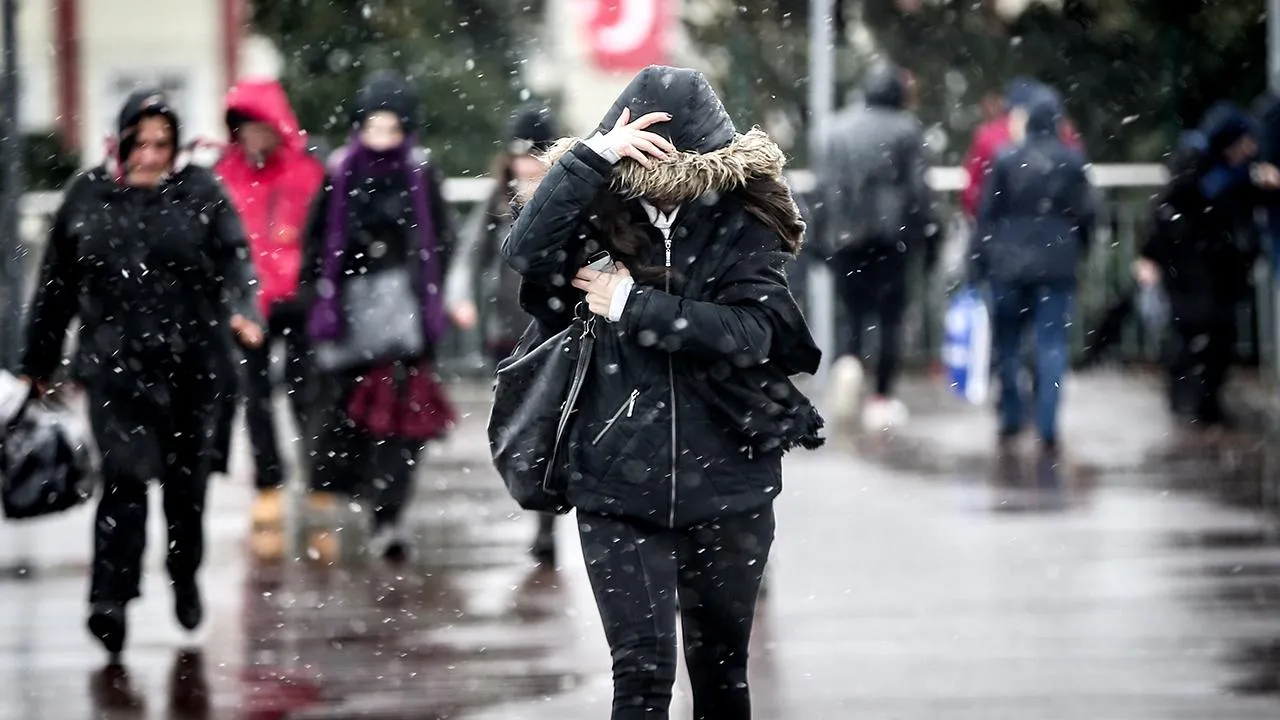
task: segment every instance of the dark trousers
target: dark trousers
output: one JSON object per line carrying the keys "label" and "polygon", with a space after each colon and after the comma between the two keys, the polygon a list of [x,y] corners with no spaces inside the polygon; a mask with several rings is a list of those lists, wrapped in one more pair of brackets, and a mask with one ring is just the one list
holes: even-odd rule
{"label": "dark trousers", "polygon": [[148,487],[151,480],[159,482],[163,495],[163,509],[168,527],[167,570],[175,583],[193,582],[203,559],[203,515],[209,469],[209,449],[214,412],[212,403],[202,405],[176,392],[171,405],[159,406],[143,401],[105,397],[89,392],[90,421],[101,454],[103,484],[95,521],[90,602],[127,602],[139,596],[146,539],[148,508]]}
{"label": "dark trousers", "polygon": [[993,309],[993,341],[1001,386],[999,405],[1000,433],[1007,436],[1021,431],[1025,418],[1026,399],[1020,381],[1025,364],[1022,351],[1024,336],[1029,328],[1034,328],[1035,374],[1033,403],[1035,423],[1042,440],[1051,444],[1057,442],[1057,425],[1061,382],[1069,363],[1068,335],[1075,289],[1069,284],[1004,283],[992,281]]}
{"label": "dark trousers", "polygon": [[1173,304],[1174,317],[1172,321],[1174,349],[1169,364],[1171,409],[1177,415],[1208,424],[1221,423],[1224,418],[1221,395],[1233,356],[1236,331],[1233,306],[1200,308],[1196,311],[1181,310],[1189,301],[1179,297]]}
{"label": "dark trousers", "polygon": [[612,720],[667,720],[677,664],[677,613],[682,621],[685,658],[692,686],[695,720],[749,720],[751,713],[747,678],[748,648],[760,586],[774,535],[774,514],[771,506],[753,512],[727,517],[688,528],[668,529],[629,519],[578,513],[579,530],[587,569],[613,658],[614,694]]}
{"label": "dark trousers", "polygon": [[854,356],[864,360],[864,335],[879,323],[879,352],[875,373],[875,394],[890,397],[901,362],[901,328],[907,300],[906,287],[907,253],[896,246],[868,240],[865,244],[840,250],[832,259],[837,291],[846,314],[846,321],[838,339],[839,356]]}
{"label": "dark trousers", "polygon": [[305,318],[302,314],[289,311],[280,306],[273,310],[269,318],[265,343],[257,348],[243,348],[243,389],[249,438],[253,451],[256,472],[255,485],[259,490],[281,487],[286,479],[286,465],[281,456],[274,404],[275,385],[271,373],[271,351],[278,342],[283,345],[285,353],[284,384],[292,412],[301,436],[300,441],[307,445],[307,382],[309,373],[305,332]]}

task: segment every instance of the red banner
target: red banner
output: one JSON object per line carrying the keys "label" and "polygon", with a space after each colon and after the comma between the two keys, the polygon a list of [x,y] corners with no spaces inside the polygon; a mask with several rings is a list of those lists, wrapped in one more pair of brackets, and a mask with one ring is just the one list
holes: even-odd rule
{"label": "red banner", "polygon": [[588,26],[588,42],[594,62],[598,68],[608,71],[633,72],[651,64],[666,64],[670,12],[667,0],[589,0],[593,10]]}

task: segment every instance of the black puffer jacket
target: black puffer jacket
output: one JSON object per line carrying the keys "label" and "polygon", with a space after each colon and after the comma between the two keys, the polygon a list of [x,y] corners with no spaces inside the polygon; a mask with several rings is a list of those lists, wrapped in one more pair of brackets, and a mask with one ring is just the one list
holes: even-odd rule
{"label": "black puffer jacket", "polygon": [[236,313],[257,321],[255,280],[239,218],[213,175],[207,169],[189,166],[174,173],[157,188],[130,187],[117,182],[107,167],[90,169],[69,183],[51,231],[29,326],[22,372],[37,378],[49,378],[61,363],[65,332],[76,315],[81,323],[73,375],[93,392],[124,399],[145,399],[167,407],[173,383],[198,383],[213,394],[229,390],[233,338],[225,320]]}
{"label": "black puffer jacket", "polygon": [[[551,168],[535,194],[519,214],[502,251],[523,276],[522,304],[549,332],[565,327],[583,294],[567,285],[589,254],[602,247],[617,253],[593,208],[603,195],[617,199],[614,211],[650,236],[644,256],[631,260],[655,268],[653,273],[639,275],[620,322],[597,321],[595,355],[570,432],[565,464],[570,504],[583,511],[627,516],[667,526],[682,526],[767,504],[780,490],[782,451],[793,445],[815,446],[821,420],[787,378],[791,373],[816,371],[821,356],[788,289],[784,273],[786,262],[799,248],[803,226],[787,194],[785,218],[774,215],[747,189],[753,179],[780,177],[783,153],[760,130],[739,136],[705,79],[693,71],[651,67],[636,78],[601,124],[610,128],[626,101],[634,118],[654,110],[670,110],[675,120],[652,129],[669,136],[683,155],[650,171],[626,159],[614,168],[576,139],[563,140],[550,151]],[[660,196],[682,202],[668,245],[637,204],[620,198]],[[791,229],[785,237],[765,222]]]}

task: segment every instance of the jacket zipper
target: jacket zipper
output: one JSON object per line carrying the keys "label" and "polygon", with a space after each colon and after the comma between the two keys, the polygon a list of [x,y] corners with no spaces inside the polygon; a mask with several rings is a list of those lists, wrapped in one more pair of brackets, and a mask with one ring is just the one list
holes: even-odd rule
{"label": "jacket zipper", "polygon": [[[674,527],[675,523],[677,494],[677,462],[678,458],[677,431],[677,412],[674,369],[674,358],[668,353],[669,384],[671,407],[670,439],[671,443],[671,486],[670,493],[669,526]],[[671,292],[672,242],[668,233],[664,236],[666,278],[665,287],[667,293]]]}
{"label": "jacket zipper", "polygon": [[624,412],[627,418],[632,417],[636,400],[640,394],[639,389],[634,389],[630,394],[628,398],[618,409],[608,421],[604,427],[592,440],[592,445],[597,445],[622,416]]}

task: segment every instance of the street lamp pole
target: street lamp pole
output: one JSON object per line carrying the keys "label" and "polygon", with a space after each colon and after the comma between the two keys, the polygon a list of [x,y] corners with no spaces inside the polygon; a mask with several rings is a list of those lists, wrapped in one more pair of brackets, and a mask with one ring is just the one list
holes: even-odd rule
{"label": "street lamp pole", "polygon": [[[809,108],[810,114],[808,130],[809,164],[811,170],[817,170],[823,156],[823,145],[829,121],[834,111],[835,82],[834,13],[836,0],[810,0],[809,37]],[[834,279],[825,264],[816,263],[809,269],[809,322],[818,344],[828,359],[820,368],[817,379],[820,385],[824,383],[832,360],[835,345],[836,317],[834,301]],[[828,212],[821,206],[823,188],[816,184],[811,195],[816,212]]]}
{"label": "street lamp pole", "polygon": [[2,43],[3,59],[0,82],[0,169],[4,186],[0,190],[0,368],[15,370],[18,363],[23,311],[25,278],[22,245],[19,237],[21,201],[25,185],[21,157],[21,130],[19,124],[19,85],[17,32],[18,0],[1,0],[0,19],[3,23]]}

